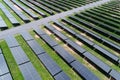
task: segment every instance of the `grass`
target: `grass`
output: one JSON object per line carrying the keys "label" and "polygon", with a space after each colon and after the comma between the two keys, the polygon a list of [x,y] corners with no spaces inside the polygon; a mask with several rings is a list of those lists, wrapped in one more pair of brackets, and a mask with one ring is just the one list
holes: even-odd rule
{"label": "grass", "polygon": [[10,47],[8,47],[6,42],[2,40],[1,42],[0,40],[0,44],[2,51],[3,49],[3,54],[6,60],[11,73],[14,80],[24,80],[24,79],[20,71],[16,62],[15,61],[14,57],[13,57],[9,48]]}
{"label": "grass", "polygon": [[[43,64],[42,64],[38,58],[28,45],[24,40],[22,37],[23,36],[18,35],[17,37],[16,35],[16,38],[23,49],[28,57],[35,68],[43,80],[53,80],[52,76],[50,74],[46,69]],[[46,76],[47,76],[47,77],[46,78]]]}

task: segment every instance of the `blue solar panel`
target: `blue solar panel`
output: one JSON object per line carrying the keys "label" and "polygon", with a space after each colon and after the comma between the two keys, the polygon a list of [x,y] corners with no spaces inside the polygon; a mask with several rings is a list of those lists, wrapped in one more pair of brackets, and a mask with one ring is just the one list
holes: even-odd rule
{"label": "blue solar panel", "polygon": [[33,66],[31,62],[27,62],[29,63],[26,63],[22,65],[19,66],[20,69],[23,76],[25,80],[41,80],[41,78],[37,71],[36,70]]}
{"label": "blue solar panel", "polygon": [[84,66],[80,63],[77,61],[75,61],[71,63],[72,68],[76,70],[76,72],[80,75],[86,80],[99,80],[95,75]]}
{"label": "blue solar panel", "polygon": [[30,40],[34,40],[34,38],[26,31],[22,31],[21,34],[26,41]]}
{"label": "blue solar panel", "polygon": [[55,35],[56,35],[63,40],[67,40],[69,38],[65,36],[60,32],[56,30],[55,30],[53,31]]}
{"label": "blue solar panel", "polygon": [[55,78],[55,80],[71,80],[64,72],[61,72],[53,78]]}
{"label": "blue solar panel", "polygon": [[52,40],[52,38],[47,35],[42,35],[43,36],[41,36],[43,40],[44,38],[44,41],[48,43],[51,47],[53,47],[59,44],[57,43],[56,42]]}
{"label": "blue solar panel", "polygon": [[65,41],[67,42],[66,43],[71,47],[81,53],[85,52],[87,50],[84,49],[76,43],[72,41],[69,39]]}
{"label": "blue solar panel", "polygon": [[42,54],[37,56],[39,57],[39,58],[48,70],[51,74],[53,76],[60,72],[61,70],[59,66],[51,59],[53,58],[49,58],[51,57],[46,53]]}
{"label": "blue solar panel", "polygon": [[0,54],[2,54],[2,50],[0,48]]}
{"label": "blue solar panel", "polygon": [[27,42],[31,48],[35,53],[37,55],[45,52],[43,49],[35,40],[32,40]]}
{"label": "blue solar panel", "polygon": [[15,38],[13,36],[9,35],[5,38],[5,39],[7,43],[10,48],[13,47],[19,46],[19,44]]}
{"label": "blue solar panel", "polygon": [[54,31],[56,29],[54,27],[48,24],[47,23],[45,27],[49,29],[50,31]]}
{"label": "blue solar panel", "polygon": [[89,45],[93,46],[95,44],[93,42],[82,36],[78,34],[76,34],[76,37]]}
{"label": "blue solar panel", "polygon": [[120,80],[120,73],[114,70],[112,70],[109,74],[116,80]]}
{"label": "blue solar panel", "polygon": [[101,52],[105,55],[117,62],[119,59],[116,55],[113,54],[108,51],[97,45],[94,45],[93,47]]}
{"label": "blue solar panel", "polygon": [[88,52],[85,52],[84,55],[86,57],[92,62],[100,68],[107,73],[110,73],[108,72],[112,69],[110,67],[99,59]]}
{"label": "blue solar panel", "polygon": [[2,76],[0,76],[0,80],[13,80],[9,72],[8,74],[6,74]]}
{"label": "blue solar panel", "polygon": [[35,27],[34,29],[37,34],[41,35],[45,35],[45,32],[40,29],[39,27]]}
{"label": "blue solar panel", "polygon": [[65,50],[65,49],[58,45],[59,46],[55,46],[54,49],[67,63],[70,63],[76,59]]}
{"label": "blue solar panel", "polygon": [[3,54],[0,54],[0,76],[9,72],[6,62],[4,58]]}
{"label": "blue solar panel", "polygon": [[10,48],[11,51],[18,65],[22,64],[29,61],[28,57],[27,56],[20,46],[18,47]]}

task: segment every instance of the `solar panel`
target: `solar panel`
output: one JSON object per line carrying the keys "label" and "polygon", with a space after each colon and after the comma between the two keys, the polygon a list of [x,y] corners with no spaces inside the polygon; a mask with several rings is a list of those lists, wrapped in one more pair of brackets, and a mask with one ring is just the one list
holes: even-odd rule
{"label": "solar panel", "polygon": [[0,48],[0,54],[2,54],[2,50]]}
{"label": "solar panel", "polygon": [[49,9],[45,6],[41,5],[37,2],[29,0],[29,2],[33,3],[33,4],[42,9],[48,13],[52,15],[53,14],[54,14],[51,9]]}
{"label": "solar panel", "polygon": [[20,46],[18,47],[10,48],[11,51],[18,65],[22,64],[29,61],[28,57],[27,56]]}
{"label": "solar panel", "polygon": [[113,70],[109,73],[114,79],[119,80],[120,78],[120,73],[114,70]]}
{"label": "solar panel", "polygon": [[8,74],[6,74],[2,76],[0,76],[0,80],[13,80],[9,72]]}
{"label": "solar panel", "polygon": [[64,49],[60,46],[59,45],[54,47],[53,47],[56,52],[68,63],[70,63],[76,59],[71,55]]}
{"label": "solar panel", "polygon": [[55,79],[56,80],[72,80],[63,72],[61,72],[54,77]]}
{"label": "solar panel", "polygon": [[47,23],[45,27],[51,31],[54,31],[55,29],[55,28],[48,24]]}
{"label": "solar panel", "polygon": [[43,53],[45,54],[38,55],[39,58],[48,70],[51,74],[53,76],[57,74],[61,71],[60,67],[54,62],[52,58],[50,58],[50,57],[47,53]]}
{"label": "solar panel", "polygon": [[20,1],[29,7],[36,12],[45,17],[46,15],[35,7],[35,6],[28,2],[21,0]]}
{"label": "solar panel", "polygon": [[38,19],[38,16],[34,14],[27,8],[18,3],[17,1],[13,0],[12,0],[14,3],[26,12],[28,13],[26,14],[29,14],[32,18],[37,19]]}
{"label": "solar panel", "polygon": [[22,31],[21,34],[23,38],[27,41],[31,40],[35,40],[34,39],[27,31]]}
{"label": "solar panel", "polygon": [[14,47],[19,46],[19,44],[15,38],[11,35],[8,35],[5,39],[7,43],[10,48]]}
{"label": "solar panel", "polygon": [[3,54],[0,54],[0,76],[9,72],[6,62],[4,58]]}
{"label": "solar panel", "polygon": [[27,42],[31,48],[35,53],[37,55],[45,52],[41,46],[34,40],[30,41]]}
{"label": "solar panel", "polygon": [[45,32],[40,29],[41,28],[37,27],[33,29],[35,30],[35,32],[41,36],[41,35],[45,35]]}
{"label": "solar panel", "polygon": [[56,35],[63,40],[67,40],[69,38],[65,36],[63,34],[57,30],[55,30],[53,31],[55,35]]}
{"label": "solar panel", "polygon": [[51,47],[53,47],[57,45],[58,45],[55,41],[51,40],[53,39],[51,38],[47,35],[42,35],[43,36],[41,36],[43,40],[44,38],[44,41],[48,43]]}
{"label": "solar panel", "polygon": [[72,41],[69,39],[65,41],[67,42],[66,43],[71,47],[81,53],[85,52],[86,50],[81,47],[76,43]]}
{"label": "solar panel", "polygon": [[105,55],[112,59],[113,60],[117,62],[119,59],[116,55],[113,54],[108,51],[97,45],[94,45],[93,47],[101,52]]}
{"label": "solar panel", "polygon": [[92,46],[94,45],[94,43],[86,38],[78,34],[76,34],[76,37],[89,45]]}
{"label": "solar panel", "polygon": [[73,35],[77,34],[75,32],[62,24],[57,21],[56,20],[54,24],[60,27],[71,34]]}
{"label": "solar panel", "polygon": [[27,62],[29,63],[26,63],[22,65],[19,66],[20,69],[23,76],[25,80],[41,80],[41,78],[37,71],[36,70],[33,66],[31,62]]}
{"label": "solar panel", "polygon": [[84,55],[86,57],[92,62],[100,68],[107,73],[109,73],[109,72],[111,69],[109,66],[96,57],[91,54],[92,53],[86,52],[82,55]]}
{"label": "solar panel", "polygon": [[99,80],[95,75],[84,66],[80,63],[77,61],[75,61],[71,63],[72,68],[75,70],[76,70],[76,72],[80,75],[86,80]]}
{"label": "solar panel", "polygon": [[14,18],[12,17],[8,19],[12,22],[13,25],[19,25],[19,22]]}

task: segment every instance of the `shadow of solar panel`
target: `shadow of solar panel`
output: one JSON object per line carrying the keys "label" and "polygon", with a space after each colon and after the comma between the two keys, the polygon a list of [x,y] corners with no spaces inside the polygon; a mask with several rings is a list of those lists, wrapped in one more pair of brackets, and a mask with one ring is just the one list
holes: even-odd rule
{"label": "shadow of solar panel", "polygon": [[18,47],[10,48],[11,51],[18,65],[22,64],[29,61],[28,57],[27,56],[20,46]]}
{"label": "shadow of solar panel", "polygon": [[13,80],[9,72],[8,74],[6,74],[2,76],[0,76],[0,80]]}
{"label": "shadow of solar panel", "polygon": [[40,76],[33,66],[31,62],[27,62],[29,63],[26,63],[22,65],[19,66],[20,69],[23,76],[25,80],[41,80],[41,77]]}
{"label": "shadow of solar panel", "polygon": [[64,72],[61,72],[53,78],[55,78],[55,80],[71,80]]}
{"label": "shadow of solar panel", "polygon": [[86,57],[92,62],[100,68],[107,73],[109,73],[109,72],[111,69],[109,66],[100,60],[99,59],[88,52],[85,52],[83,55]]}
{"label": "shadow of solar panel", "polygon": [[39,58],[48,70],[51,74],[53,76],[60,72],[61,71],[62,71],[58,65],[53,61],[47,53],[43,53],[45,54],[38,55]]}
{"label": "shadow of solar panel", "polygon": [[9,72],[6,62],[4,58],[3,54],[0,54],[0,76]]}
{"label": "shadow of solar panel", "polygon": [[84,66],[80,63],[77,61],[75,61],[71,63],[72,68],[80,75],[86,80],[99,80],[95,75]]}

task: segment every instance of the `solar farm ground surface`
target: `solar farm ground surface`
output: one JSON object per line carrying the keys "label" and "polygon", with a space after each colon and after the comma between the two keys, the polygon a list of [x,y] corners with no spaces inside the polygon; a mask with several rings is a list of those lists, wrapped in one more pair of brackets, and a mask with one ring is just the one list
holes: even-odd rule
{"label": "solar farm ground surface", "polygon": [[[96,7],[97,3],[102,2],[102,0],[64,0],[66,1],[60,0],[20,0],[0,0],[1,4],[0,5],[0,17],[1,23],[6,23],[1,25],[0,26],[0,30],[1,28],[0,34],[1,38],[0,43],[0,80],[120,80],[120,22],[120,1],[114,0],[108,1],[101,3],[101,5]],[[90,6],[89,9],[82,10],[81,6],[82,7],[96,3],[96,5]],[[79,10],[74,13],[68,13],[77,10]]]}

